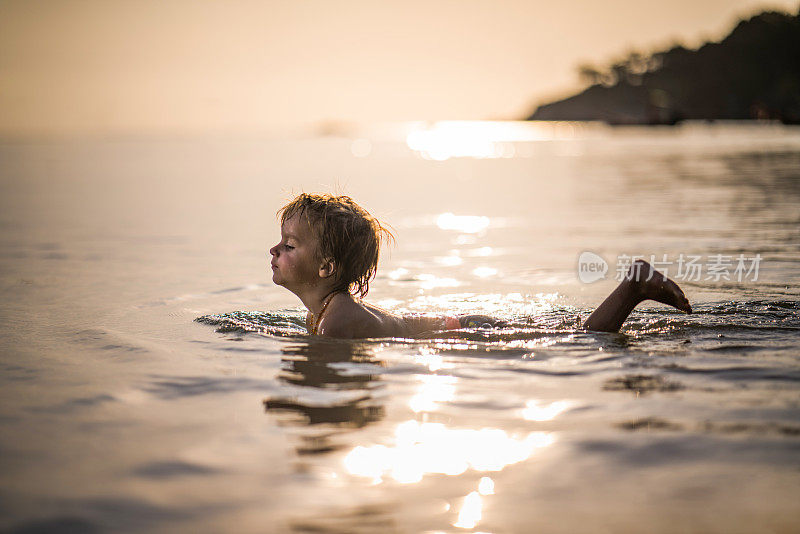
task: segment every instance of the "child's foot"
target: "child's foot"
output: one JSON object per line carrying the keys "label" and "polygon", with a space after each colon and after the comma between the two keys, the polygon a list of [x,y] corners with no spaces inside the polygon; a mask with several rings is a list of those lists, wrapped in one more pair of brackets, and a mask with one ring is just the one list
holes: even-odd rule
{"label": "child's foot", "polygon": [[627,277],[632,283],[636,285],[644,299],[651,299],[672,306],[688,314],[692,313],[691,307],[683,292],[677,284],[652,267],[649,263],[640,259],[633,263]]}

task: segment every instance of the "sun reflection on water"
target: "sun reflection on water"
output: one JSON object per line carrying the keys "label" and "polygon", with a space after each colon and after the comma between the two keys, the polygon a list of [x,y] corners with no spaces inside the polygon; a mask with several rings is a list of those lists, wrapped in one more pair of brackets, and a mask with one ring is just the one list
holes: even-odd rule
{"label": "sun reflection on water", "polygon": [[536,400],[530,400],[526,402],[526,407],[522,412],[523,418],[530,421],[542,422],[551,420],[574,405],[572,401],[557,401],[547,404],[541,402]]}
{"label": "sun reflection on water", "polygon": [[479,482],[479,487],[478,492],[482,495],[494,495],[494,481],[489,477],[482,477]]}
{"label": "sun reflection on water", "polygon": [[471,529],[475,527],[482,516],[482,500],[480,495],[476,490],[467,495],[464,499],[461,510],[459,511],[458,520],[453,525],[459,528]]}
{"label": "sun reflection on water", "polygon": [[481,477],[479,484],[478,491],[473,491],[466,495],[464,499],[456,521],[452,525],[456,527],[467,529],[473,529],[481,519],[484,505],[482,496],[494,495],[494,481],[489,477]]}
{"label": "sun reflection on water", "polygon": [[445,362],[443,356],[436,351],[430,348],[422,348],[419,353],[413,357],[414,362],[426,366],[430,372],[435,372],[442,369],[449,369],[454,367],[454,364]]}
{"label": "sun reflection on water", "polygon": [[463,263],[463,259],[456,254],[452,254],[448,256],[442,256],[434,258],[435,262],[441,265],[449,267],[457,266]]}
{"label": "sun reflection on water", "polygon": [[430,125],[420,125],[407,134],[406,143],[409,148],[424,158],[441,161],[456,157],[487,158],[510,158],[519,155],[526,156],[530,150],[520,150],[527,144],[532,142],[575,139],[577,132],[575,125],[556,123],[558,124],[505,121],[440,121]]}
{"label": "sun reflection on water", "polygon": [[488,228],[490,221],[489,217],[484,216],[466,215],[457,215],[448,212],[440,214],[437,218],[437,226],[443,230],[452,230],[464,233],[478,233]]}
{"label": "sun reflection on water", "polygon": [[415,281],[417,281],[421,289],[432,289],[442,287],[455,287],[461,284],[457,279],[449,277],[438,277],[432,274],[426,273],[415,275]]}
{"label": "sun reflection on water", "polygon": [[395,280],[399,280],[409,276],[410,272],[407,268],[400,267],[390,271],[388,275],[390,279]]}
{"label": "sun reflection on water", "polygon": [[400,424],[395,428],[395,445],[356,446],[344,459],[344,467],[350,474],[370,478],[377,484],[383,482],[387,476],[401,483],[417,483],[427,474],[459,475],[471,468],[476,471],[500,471],[506,466],[526,460],[537,450],[551,445],[554,441],[553,434],[542,432],[532,432],[524,437],[509,436],[504,430],[492,428],[474,429],[451,429],[440,423],[421,423],[411,420]]}
{"label": "sun reflection on water", "polygon": [[417,378],[421,381],[417,394],[411,397],[409,401],[409,405],[412,410],[417,413],[425,411],[434,411],[437,407],[437,402],[447,402],[453,400],[455,393],[457,378],[453,376],[443,375],[422,375]]}
{"label": "sun reflection on water", "polygon": [[480,278],[485,278],[493,276],[498,273],[497,269],[483,266],[484,267],[478,267],[472,270],[472,274]]}
{"label": "sun reflection on water", "polygon": [[494,253],[497,254],[494,248],[488,246],[484,246],[470,250],[465,252],[465,255],[476,257],[486,257],[490,256]]}
{"label": "sun reflection on water", "polygon": [[[464,292],[462,293],[449,293],[437,295],[423,294],[404,304],[401,311],[412,313],[427,313],[457,315],[462,314],[483,314],[501,319],[525,321],[525,318],[541,316],[551,313],[557,309],[557,304],[560,297],[559,293],[540,293],[533,295],[523,295],[518,293],[477,294]],[[473,276],[498,276],[499,272],[491,270],[472,272]],[[525,339],[518,342],[523,343]]]}

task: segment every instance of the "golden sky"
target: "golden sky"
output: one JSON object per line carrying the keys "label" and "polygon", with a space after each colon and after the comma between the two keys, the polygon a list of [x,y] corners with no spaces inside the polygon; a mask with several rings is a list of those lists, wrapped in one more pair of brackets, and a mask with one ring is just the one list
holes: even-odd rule
{"label": "golden sky", "polygon": [[693,46],[704,39],[718,39],[730,30],[738,18],[768,7],[797,12],[798,0],[603,0],[541,1],[407,0],[403,1],[311,0],[273,1],[235,0],[0,0],[0,136],[31,135],[273,132],[324,121],[367,121],[522,118],[538,104],[580,88],[575,66],[584,61],[602,63],[633,48],[652,50],[680,40]]}

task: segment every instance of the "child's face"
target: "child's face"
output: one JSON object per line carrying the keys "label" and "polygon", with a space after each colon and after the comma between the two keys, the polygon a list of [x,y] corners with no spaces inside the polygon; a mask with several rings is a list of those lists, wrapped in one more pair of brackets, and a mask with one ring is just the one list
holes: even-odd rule
{"label": "child's face", "polygon": [[295,293],[311,287],[321,281],[320,272],[321,263],[318,257],[318,240],[314,235],[305,216],[296,214],[285,221],[281,228],[281,242],[268,250],[272,256],[271,265],[273,273],[273,282],[286,288]]}

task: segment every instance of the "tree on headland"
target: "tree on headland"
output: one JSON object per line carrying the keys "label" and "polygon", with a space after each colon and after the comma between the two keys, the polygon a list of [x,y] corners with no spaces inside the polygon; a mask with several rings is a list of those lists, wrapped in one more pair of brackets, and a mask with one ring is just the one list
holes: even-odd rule
{"label": "tree on headland", "polygon": [[580,79],[585,83],[591,85],[595,85],[601,83],[603,78],[604,71],[590,64],[587,63],[579,65],[578,70]]}
{"label": "tree on headland", "polygon": [[635,50],[605,66],[597,66],[585,63],[578,66],[579,77],[590,86],[580,93],[565,99],[540,106],[528,119],[535,120],[602,120],[610,123],[631,124],[673,124],[683,119],[718,120],[770,119],[795,124],[800,123],[800,13],[794,15],[777,12],[765,12],[739,22],[721,42],[707,42],[694,51],[677,44],[668,49],[647,54]]}

